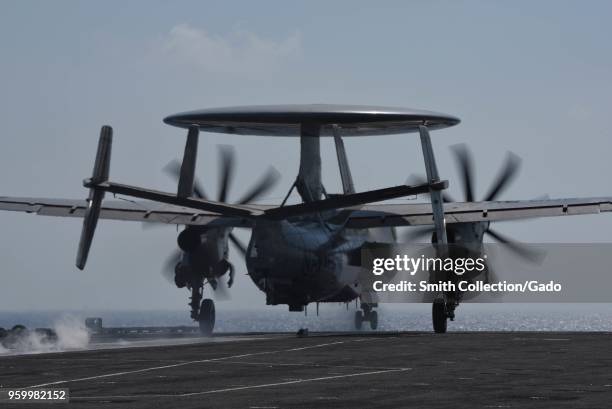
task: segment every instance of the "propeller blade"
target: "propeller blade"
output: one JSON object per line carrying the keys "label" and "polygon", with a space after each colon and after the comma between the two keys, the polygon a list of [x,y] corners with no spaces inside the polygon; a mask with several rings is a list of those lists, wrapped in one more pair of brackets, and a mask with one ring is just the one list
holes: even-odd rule
{"label": "propeller blade", "polygon": [[[178,182],[178,181],[180,177],[180,172],[181,164],[179,160],[178,159],[174,159],[167,163],[163,168],[162,167],[163,172],[167,174],[170,178]],[[194,185],[195,187],[195,182]]]}
{"label": "propeller blade", "polygon": [[490,228],[484,233],[488,234],[500,243],[506,246],[511,251],[520,257],[526,260],[534,263],[538,263],[542,260],[544,256],[543,252],[536,249],[532,248],[525,244],[516,241]]}
{"label": "propeller blade", "polygon": [[[411,185],[419,185],[427,183],[427,179],[424,176],[420,175],[411,174],[406,181],[405,184],[410,186]],[[448,203],[455,202],[454,198],[448,193],[444,190],[442,193],[443,202]]]}
{"label": "propeller blade", "polygon": [[[472,291],[462,293],[462,299],[465,301],[478,299],[482,299],[482,297],[486,297],[488,299],[498,299],[502,297],[504,293],[500,292],[491,292],[487,293]],[[478,280],[479,279],[485,283],[496,283],[500,281],[496,274],[490,263],[486,263],[486,268],[483,273],[478,274],[472,281]]]}
{"label": "propeller blade", "polygon": [[174,282],[175,270],[176,264],[181,260],[182,254],[181,250],[176,249],[167,257],[163,264],[161,272],[163,277],[168,281],[174,285],[175,281]]}
{"label": "propeller blade", "polygon": [[229,263],[229,270],[228,272],[229,278],[227,282],[228,289],[229,288],[231,288],[233,284],[235,275],[235,269],[233,264],[231,263]]}
{"label": "propeller blade", "polygon": [[[499,277],[496,273],[490,262],[486,263],[485,277],[486,283],[496,283],[500,281]],[[504,293],[500,292],[491,292],[487,295],[492,298],[498,299],[503,297]]]}
{"label": "propeller blade", "polygon": [[517,176],[517,173],[520,167],[521,159],[515,154],[511,152],[508,152],[506,159],[501,172],[497,177],[491,188],[488,193],[485,197],[484,201],[491,201],[495,199],[500,193],[508,187],[508,183]]}
{"label": "propeller blade", "polygon": [[427,183],[427,182],[426,178],[422,175],[418,174],[410,174],[408,178],[406,179],[405,184],[408,185],[418,185]]}
{"label": "propeller blade", "polygon": [[214,295],[215,299],[220,300],[226,300],[230,299],[230,295],[227,284],[225,279],[221,278],[217,278],[219,279],[215,279],[216,284],[212,286],[212,279],[211,282],[211,286],[214,290]]}
{"label": "propeller blade", "polygon": [[491,265],[491,263],[486,263],[485,274],[485,282],[488,283],[494,283],[499,281],[497,275]]}
{"label": "propeller blade", "polygon": [[219,185],[218,202],[226,202],[227,194],[233,178],[235,152],[233,147],[229,145],[219,145],[220,163]]}
{"label": "propeller blade", "polygon": [[403,242],[415,242],[424,238],[427,236],[430,240],[432,235],[435,230],[432,226],[429,225],[425,226],[415,227],[409,228],[403,236]]}
{"label": "propeller blade", "polygon": [[262,196],[274,187],[280,178],[280,174],[274,167],[270,167],[268,170],[255,186],[252,187],[236,204],[246,204],[256,200]]}
{"label": "propeller blade", "polygon": [[[164,172],[177,181],[179,180],[180,176],[181,163],[178,159],[174,159],[168,163],[163,169]],[[199,180],[195,177],[194,184],[193,193],[194,197],[201,198],[207,200],[207,196]]]}
{"label": "propeller blade", "polygon": [[178,180],[180,176],[180,169],[181,165],[179,160],[177,159],[173,159],[167,164],[162,168],[164,172],[174,179]]}
{"label": "propeller blade", "polygon": [[473,164],[474,162],[469,151],[469,150],[465,144],[459,144],[453,146],[451,149],[455,156],[460,173],[463,185],[464,196],[466,202],[474,202],[474,177]]}
{"label": "propeller blade", "polygon": [[199,198],[206,200],[208,200],[207,196],[198,178],[195,178],[193,191],[194,197]]}
{"label": "propeller blade", "polygon": [[230,241],[234,244],[244,258],[246,255],[247,249],[245,245],[232,233],[230,233],[229,236]]}

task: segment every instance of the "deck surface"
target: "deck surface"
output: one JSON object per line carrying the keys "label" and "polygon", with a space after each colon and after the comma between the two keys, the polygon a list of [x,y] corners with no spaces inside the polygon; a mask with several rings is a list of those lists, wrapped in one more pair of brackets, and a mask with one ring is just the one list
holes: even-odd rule
{"label": "deck surface", "polygon": [[[317,335],[301,338],[287,334],[273,334],[244,337],[225,337],[180,345],[146,346],[48,354],[0,357],[0,383],[3,388],[45,387],[70,388],[70,406],[92,408],[104,407],[131,408],[167,407],[194,408],[397,408],[401,407],[440,408],[499,408],[538,407],[599,408],[608,407],[612,401],[612,333],[481,333],[413,333]],[[48,406],[17,404],[18,408]]]}

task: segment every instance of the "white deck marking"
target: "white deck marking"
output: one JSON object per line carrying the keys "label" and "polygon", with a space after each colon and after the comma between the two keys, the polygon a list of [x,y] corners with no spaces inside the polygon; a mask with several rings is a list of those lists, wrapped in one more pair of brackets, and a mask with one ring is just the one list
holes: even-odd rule
{"label": "white deck marking", "polygon": [[385,370],[390,369],[397,369],[397,367],[393,367],[370,365],[366,366],[362,365],[329,365],[313,363],[308,363],[300,362],[294,363],[272,362],[246,361],[230,361],[226,360],[224,361],[218,361],[222,364],[242,365],[265,366],[286,366],[291,367],[296,366],[296,367],[327,368],[346,368],[358,370],[359,369]]}
{"label": "white deck marking", "polygon": [[139,395],[119,395],[97,396],[71,396],[70,400],[81,399],[85,400],[112,399],[140,399],[144,398],[177,397],[188,397],[202,395],[236,391],[263,388],[288,385],[329,380],[353,377],[373,375],[395,372],[405,372],[413,368],[397,368],[395,369],[382,370],[330,376],[302,379],[273,383],[236,387],[204,391],[179,394],[161,394]]}
{"label": "white deck marking", "polygon": [[189,361],[179,363],[146,368],[124,371],[73,379],[56,381],[23,387],[23,389],[32,388],[36,388],[82,381],[86,381],[105,378],[152,371],[178,367],[202,363],[255,356],[285,352],[292,352],[341,344],[349,342],[354,342],[358,340],[352,340],[350,341],[339,341],[328,343],[318,344],[304,347],[269,351],[257,352],[223,357]]}

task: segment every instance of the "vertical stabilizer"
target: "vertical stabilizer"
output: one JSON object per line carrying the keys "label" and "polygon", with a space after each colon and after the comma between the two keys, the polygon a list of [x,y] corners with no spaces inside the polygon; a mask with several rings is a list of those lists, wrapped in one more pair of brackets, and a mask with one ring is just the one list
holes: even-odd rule
{"label": "vertical stabilizer", "polygon": [[340,133],[340,129],[337,125],[333,125],[333,132],[336,150],[340,173],[343,190],[343,194],[350,194],[355,193],[355,190],[351,172],[349,166],[345,148],[344,143],[341,137]]}
{"label": "vertical stabilizer", "polygon": [[[89,189],[88,205],[85,215],[80,239],[78,249],[76,264],[77,268],[83,270],[85,266],[97,224],[101,208],[102,201],[104,197],[104,191],[98,188],[93,187]],[[113,129],[109,126],[103,126],[101,129],[92,177],[84,181],[84,185],[95,185],[107,181],[109,177]]]}
{"label": "vertical stabilizer", "polygon": [[193,194],[198,144],[198,140],[199,128],[196,126],[190,126],[188,133],[184,153],[183,160],[181,164],[179,180],[178,185],[177,196],[183,198],[191,197]]}

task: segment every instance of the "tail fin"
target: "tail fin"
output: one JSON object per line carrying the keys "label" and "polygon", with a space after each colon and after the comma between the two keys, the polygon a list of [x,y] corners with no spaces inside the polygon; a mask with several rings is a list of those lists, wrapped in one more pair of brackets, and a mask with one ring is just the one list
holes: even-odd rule
{"label": "tail fin", "polygon": [[[85,214],[78,250],[76,265],[80,270],[84,269],[95,231],[100,212],[102,201],[104,197],[104,191],[91,186],[89,193],[88,202],[88,207]],[[84,181],[85,185],[93,185],[107,181],[109,176],[112,142],[112,128],[104,125],[101,129],[97,152],[94,165],[92,177]]]}
{"label": "tail fin", "polygon": [[185,198],[193,196],[195,172],[198,144],[198,140],[199,128],[196,126],[191,126],[189,129],[182,164],[181,164],[177,195],[178,197]]}

